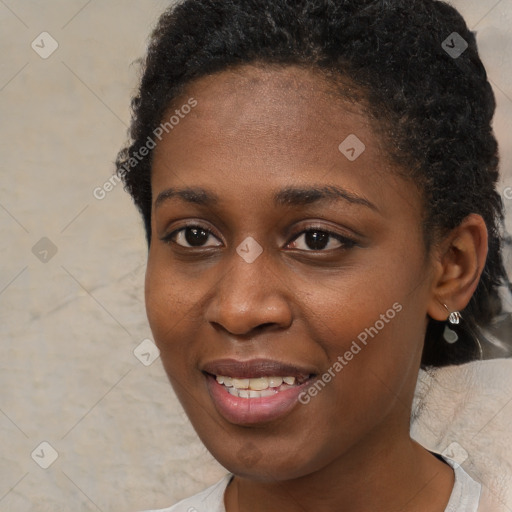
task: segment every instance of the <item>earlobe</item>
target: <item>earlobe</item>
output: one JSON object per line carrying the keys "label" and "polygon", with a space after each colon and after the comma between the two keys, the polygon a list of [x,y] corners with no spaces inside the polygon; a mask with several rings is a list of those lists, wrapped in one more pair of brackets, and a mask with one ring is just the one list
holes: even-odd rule
{"label": "earlobe", "polygon": [[427,312],[431,318],[440,321],[446,321],[450,313],[463,310],[469,302],[476,289],[485,265],[488,249],[488,235],[485,222],[481,216],[476,214],[472,214],[464,219],[462,223],[448,234],[445,240],[440,246],[442,252],[439,256],[436,275],[433,284],[431,300]]}

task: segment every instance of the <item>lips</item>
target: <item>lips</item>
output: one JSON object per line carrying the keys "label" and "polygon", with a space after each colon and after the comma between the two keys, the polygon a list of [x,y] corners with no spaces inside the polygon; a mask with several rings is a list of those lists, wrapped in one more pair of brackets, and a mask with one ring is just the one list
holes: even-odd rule
{"label": "lips", "polygon": [[256,359],[245,361],[239,361],[232,359],[222,359],[205,364],[201,370],[212,375],[221,375],[239,379],[277,376],[286,377],[294,377],[297,379],[306,378],[313,374],[314,370],[301,366],[297,366],[268,359]]}
{"label": "lips", "polygon": [[266,359],[258,359],[247,361],[239,361],[232,359],[222,359],[205,364],[202,370],[206,377],[209,394],[218,412],[228,421],[235,424],[243,425],[256,424],[277,419],[291,412],[298,401],[299,394],[315,374],[313,370],[304,366],[294,365]]}

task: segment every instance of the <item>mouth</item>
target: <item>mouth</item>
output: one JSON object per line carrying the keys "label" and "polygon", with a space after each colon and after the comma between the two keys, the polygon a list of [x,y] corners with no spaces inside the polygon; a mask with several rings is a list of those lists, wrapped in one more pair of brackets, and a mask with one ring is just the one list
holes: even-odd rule
{"label": "mouth", "polygon": [[265,359],[246,361],[238,361],[230,359],[225,359],[206,364],[202,369],[207,381],[207,385],[210,396],[217,411],[228,421],[235,424],[246,425],[268,422],[282,417],[291,412],[298,402],[298,398],[301,392],[317,374],[309,368],[291,365]]}
{"label": "mouth", "polygon": [[299,386],[311,377],[310,375],[297,377],[293,376],[280,376],[244,378],[236,378],[228,376],[216,375],[215,378],[218,383],[223,386],[228,393],[239,398],[249,399],[270,397],[287,390]]}

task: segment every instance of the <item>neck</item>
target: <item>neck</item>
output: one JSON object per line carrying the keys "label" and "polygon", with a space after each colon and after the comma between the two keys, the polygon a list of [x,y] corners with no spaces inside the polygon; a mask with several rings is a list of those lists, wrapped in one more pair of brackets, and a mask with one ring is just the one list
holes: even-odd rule
{"label": "neck", "polygon": [[365,512],[369,510],[410,512],[414,511],[429,512],[444,512],[453,488],[454,478],[453,470],[411,439],[408,434],[389,441],[382,450],[383,444],[365,443],[364,448],[355,447],[351,451],[320,470],[294,480],[268,483],[235,477],[225,491],[226,512],[303,512],[307,510],[321,510],[325,512],[337,512],[342,508],[344,512]]}

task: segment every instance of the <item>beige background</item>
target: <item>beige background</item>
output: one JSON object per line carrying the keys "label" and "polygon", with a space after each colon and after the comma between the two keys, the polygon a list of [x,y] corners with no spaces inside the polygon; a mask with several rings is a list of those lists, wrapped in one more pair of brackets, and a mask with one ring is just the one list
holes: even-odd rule
{"label": "beige background", "polygon": [[[150,28],[169,2],[161,0],[0,0],[0,255],[0,334],[2,343],[0,381],[0,512],[46,511],[129,511],[167,506],[217,480],[224,472],[199,444],[171,390],[158,359],[147,367],[132,352],[150,335],[143,304],[143,280],[146,251],[141,221],[127,194],[117,185],[100,201],[92,193],[110,178],[116,153],[124,141],[129,120],[129,100],[139,72],[133,61],[143,55]],[[478,34],[479,46],[498,100],[495,128],[502,148],[503,191],[512,184],[512,0],[459,0],[454,2]],[[48,32],[59,46],[46,60],[39,55],[51,49],[52,40],[41,32]],[[51,461],[52,449],[39,443],[47,441],[59,456],[47,470],[39,466]],[[512,216],[512,192],[505,201]]]}

